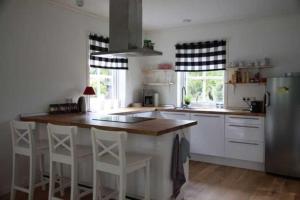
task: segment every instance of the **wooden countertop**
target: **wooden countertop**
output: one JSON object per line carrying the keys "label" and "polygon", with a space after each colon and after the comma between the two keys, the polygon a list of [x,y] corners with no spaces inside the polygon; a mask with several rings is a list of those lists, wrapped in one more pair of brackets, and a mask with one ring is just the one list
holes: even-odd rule
{"label": "wooden countertop", "polygon": [[215,114],[222,114],[235,115],[254,116],[258,116],[265,117],[265,113],[253,113],[249,111],[242,110],[236,109],[231,109],[211,108],[203,108],[181,109],[177,109],[169,107],[170,108],[162,107],[141,107],[137,108],[131,107],[127,107],[129,108],[123,108],[113,111],[109,112],[115,114],[135,114],[145,112],[161,111],[170,112],[181,112],[196,113]]}
{"label": "wooden countertop", "polygon": [[116,131],[125,131],[129,133],[143,134],[146,135],[157,136],[165,134],[174,131],[189,127],[197,124],[197,121],[185,120],[181,120],[159,119],[153,119],[141,122],[133,123],[128,123],[112,122],[92,120],[100,116],[99,114],[93,113],[87,113],[85,114],[59,114],[32,116],[25,117],[21,117],[21,121],[33,121],[39,123],[51,123],[55,124],[77,126],[83,128],[89,128],[93,127],[105,130]]}

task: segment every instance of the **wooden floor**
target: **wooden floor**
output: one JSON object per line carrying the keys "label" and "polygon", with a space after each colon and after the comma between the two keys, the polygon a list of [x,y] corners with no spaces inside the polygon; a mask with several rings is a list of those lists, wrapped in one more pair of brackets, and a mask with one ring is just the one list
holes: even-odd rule
{"label": "wooden floor", "polygon": [[300,200],[300,180],[288,179],[255,171],[209,164],[198,162],[190,162],[190,181],[185,194],[185,200],[251,200]]}
{"label": "wooden floor", "polygon": [[[191,161],[190,164],[190,181],[185,193],[185,200],[300,200],[300,180],[289,179],[260,172],[230,167],[221,166],[199,162]],[[47,191],[42,191],[37,188],[35,195],[35,199],[42,200],[47,199]],[[18,193],[16,199],[21,200],[26,199],[26,195]],[[7,196],[0,198],[2,200],[9,200],[8,194]],[[83,199],[92,199],[90,195]],[[67,196],[63,199],[68,199],[68,194]]]}

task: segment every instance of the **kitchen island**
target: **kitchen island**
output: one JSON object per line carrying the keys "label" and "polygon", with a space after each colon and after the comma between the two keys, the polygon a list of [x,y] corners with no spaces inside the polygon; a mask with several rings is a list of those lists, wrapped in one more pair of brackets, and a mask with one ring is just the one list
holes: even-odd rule
{"label": "kitchen island", "polygon": [[[172,184],[170,176],[171,163],[173,140],[177,133],[181,137],[189,137],[190,132],[189,127],[197,124],[197,121],[185,120],[158,119],[152,118],[145,121],[130,123],[103,121],[98,120],[101,115],[94,113],[87,113],[85,114],[70,114],[44,115],[21,117],[21,120],[26,121],[33,121],[39,124],[39,132],[46,137],[46,133],[45,124],[50,123],[64,125],[79,126],[78,143],[87,144],[91,145],[89,129],[93,127],[100,129],[114,131],[126,131],[128,134],[127,147],[127,151],[147,154],[152,156],[150,171],[151,175],[151,199],[164,200],[170,199],[172,194]],[[129,196],[137,197],[142,196],[143,192],[144,184],[142,172],[128,176],[127,192]],[[81,173],[85,175],[81,179],[82,181],[91,183],[92,177],[91,162],[86,161],[79,169]],[[189,163],[187,161],[184,167],[187,180],[188,180]],[[110,177],[105,177],[107,183],[111,182]]]}

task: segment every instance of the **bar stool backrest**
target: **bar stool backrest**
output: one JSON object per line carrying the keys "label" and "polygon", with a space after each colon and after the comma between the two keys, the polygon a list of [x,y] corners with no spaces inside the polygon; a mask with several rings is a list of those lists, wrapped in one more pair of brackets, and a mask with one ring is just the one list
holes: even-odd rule
{"label": "bar stool backrest", "polygon": [[94,167],[100,168],[105,171],[110,172],[114,174],[121,174],[126,167],[126,149],[127,133],[120,131],[110,131],[100,130],[92,127],[91,132],[91,136],[93,149],[93,153]]}
{"label": "bar stool backrest", "polygon": [[75,157],[75,136],[77,132],[77,127],[73,126],[63,126],[51,124],[48,124],[47,128],[48,130],[49,146],[50,154],[59,154],[67,156]]}
{"label": "bar stool backrest", "polygon": [[13,148],[13,149],[15,152],[16,148],[20,148],[30,150],[31,148],[31,152],[35,146],[35,142],[33,133],[36,127],[35,123],[33,122],[12,121],[11,121],[10,126],[11,124],[11,128]]}

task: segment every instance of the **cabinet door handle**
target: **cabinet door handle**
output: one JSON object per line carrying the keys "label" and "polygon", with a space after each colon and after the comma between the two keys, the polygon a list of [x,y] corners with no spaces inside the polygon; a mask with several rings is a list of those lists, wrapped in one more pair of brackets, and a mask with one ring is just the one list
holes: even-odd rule
{"label": "cabinet door handle", "polygon": [[220,116],[214,115],[206,115],[196,114],[192,116],[201,117],[207,117],[216,118],[220,118]]}
{"label": "cabinet door handle", "polygon": [[240,125],[227,125],[231,127],[235,127],[248,128],[259,128],[261,127],[254,126]]}
{"label": "cabinet door handle", "polygon": [[259,120],[259,118],[255,118],[245,117],[230,117],[228,118],[235,119],[242,119],[255,120]]}
{"label": "cabinet door handle", "polygon": [[256,143],[245,142],[235,141],[233,141],[232,140],[228,142],[233,143],[242,144],[253,145],[260,145]]}

